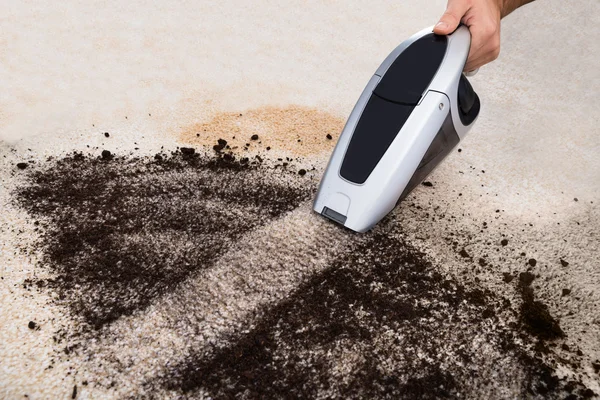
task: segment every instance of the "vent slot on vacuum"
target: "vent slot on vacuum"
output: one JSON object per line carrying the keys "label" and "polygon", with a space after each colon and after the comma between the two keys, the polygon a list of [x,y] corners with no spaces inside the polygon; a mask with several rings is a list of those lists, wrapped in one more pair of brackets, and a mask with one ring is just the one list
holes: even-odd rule
{"label": "vent slot on vacuum", "polygon": [[347,217],[327,207],[323,207],[322,215],[340,224],[344,225],[346,221]]}

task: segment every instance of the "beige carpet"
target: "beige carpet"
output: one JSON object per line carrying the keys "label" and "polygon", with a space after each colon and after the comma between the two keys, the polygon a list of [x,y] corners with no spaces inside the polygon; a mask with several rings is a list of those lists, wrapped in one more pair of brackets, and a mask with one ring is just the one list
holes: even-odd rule
{"label": "beige carpet", "polygon": [[402,39],[435,22],[445,2],[238,2],[218,3],[66,2],[50,5],[40,2],[5,4],[0,19],[0,262],[0,398],[488,398],[597,398],[600,394],[600,176],[599,96],[597,0],[572,4],[548,0],[533,3],[504,20],[502,57],[471,79],[482,100],[482,114],[470,134],[431,176],[373,231],[363,235],[350,233],[311,213],[310,205],[328,158],[346,118],[363,87],[380,62]]}

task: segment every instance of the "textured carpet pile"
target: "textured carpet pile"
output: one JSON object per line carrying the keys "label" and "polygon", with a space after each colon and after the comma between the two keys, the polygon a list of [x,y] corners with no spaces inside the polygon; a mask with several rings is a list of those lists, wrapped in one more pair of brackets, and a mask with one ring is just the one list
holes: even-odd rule
{"label": "textured carpet pile", "polygon": [[241,1],[44,1],[3,1],[0,25],[0,399],[268,399],[272,398],[399,399],[600,399],[600,100],[598,0],[539,0],[516,11],[502,21],[502,55],[469,79],[482,101],[481,114],[470,132],[432,174],[371,232],[357,235],[312,212],[312,201],[334,145],[365,84],[392,49],[412,34],[436,23],[448,1]]}
{"label": "textured carpet pile", "polygon": [[[502,218],[500,210],[481,226],[478,241],[470,233],[453,230],[456,218],[436,206],[420,204],[409,197],[393,215],[366,235],[351,233],[311,213],[310,206],[320,171],[300,159],[272,159],[263,152],[234,151],[222,138],[212,147],[186,147],[142,157],[120,156],[107,151],[73,153],[14,168],[18,183],[11,193],[12,203],[30,216],[35,239],[21,242],[19,251],[37,255],[36,268],[42,272],[22,281],[22,289],[48,295],[47,306],[65,312],[66,318],[51,327],[41,318],[22,322],[25,335],[34,336],[39,330],[54,329],[47,358],[38,361],[45,371],[68,366],[61,384],[72,390],[71,396],[225,398],[303,397],[308,398],[493,398],[514,397],[555,398],[594,398],[595,392],[586,385],[598,377],[600,363],[569,342],[560,320],[535,293],[539,288],[538,261],[521,252],[509,258],[505,252],[513,243],[502,233],[487,233]],[[435,224],[455,260],[441,263],[411,242],[409,226],[425,228]],[[504,293],[479,280],[480,275],[505,285]],[[429,181],[419,190],[424,201],[436,185]],[[568,260],[547,260],[569,269]]]}

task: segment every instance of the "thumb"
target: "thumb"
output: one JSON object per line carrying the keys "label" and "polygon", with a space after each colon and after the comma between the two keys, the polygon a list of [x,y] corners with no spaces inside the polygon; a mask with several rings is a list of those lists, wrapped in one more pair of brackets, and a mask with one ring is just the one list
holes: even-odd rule
{"label": "thumb", "polygon": [[443,35],[447,35],[453,32],[458,26],[462,18],[465,14],[468,9],[468,2],[464,0],[449,0],[447,8],[445,12],[442,16],[439,21],[435,26],[433,30],[435,34]]}

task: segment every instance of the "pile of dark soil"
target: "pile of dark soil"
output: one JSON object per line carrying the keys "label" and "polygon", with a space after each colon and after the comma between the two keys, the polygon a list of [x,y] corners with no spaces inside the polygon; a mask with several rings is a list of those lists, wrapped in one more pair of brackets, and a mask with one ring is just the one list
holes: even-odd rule
{"label": "pile of dark soil", "polygon": [[50,163],[45,169],[32,172],[28,179],[30,183],[15,194],[19,204],[41,223],[44,233],[40,244],[44,250],[42,264],[54,274],[53,278],[35,283],[57,291],[60,302],[68,306],[74,315],[81,319],[83,329],[98,329],[122,316],[143,308],[153,299],[174,288],[191,274],[209,266],[244,233],[293,209],[310,196],[312,190],[285,183],[285,175],[296,175],[292,172],[279,171],[259,172],[259,162],[237,161],[226,154],[202,157],[191,148],[183,148],[171,154],[158,154],[151,158],[121,158],[105,150],[97,157],[76,153]]}
{"label": "pile of dark soil", "polygon": [[[460,398],[479,394],[489,398],[502,398],[501,388],[511,384],[516,373],[526,377],[517,385],[523,397],[538,396],[560,397],[573,392],[584,393],[587,389],[579,382],[560,380],[542,358],[533,356],[515,341],[518,333],[497,325],[500,315],[510,311],[509,304],[488,291],[467,288],[454,279],[443,276],[420,252],[404,241],[380,232],[359,238],[362,243],[351,253],[340,258],[325,271],[300,286],[288,299],[264,313],[248,334],[231,340],[235,345],[222,348],[209,357],[195,353],[174,366],[157,382],[168,389],[181,391],[189,395],[203,393],[216,398],[276,398],[289,396],[295,398],[333,397],[338,398],[396,398],[417,399]],[[493,348],[484,354],[481,347],[473,344],[483,340]],[[158,383],[149,382],[150,387]]]}
{"label": "pile of dark soil", "polygon": [[[183,354],[169,361],[157,377],[149,378],[140,393],[160,393],[166,389],[191,397],[206,395],[215,398],[327,397],[332,398],[501,398],[506,390],[537,398],[589,397],[595,394],[580,381],[559,379],[548,349],[565,336],[559,322],[533,294],[533,274],[523,273],[514,282],[523,302],[513,305],[507,299],[442,273],[443,268],[430,262],[424,254],[403,240],[401,226],[384,222],[369,234],[352,236],[354,250],[333,261],[329,267],[299,285],[285,301],[255,311],[246,330],[237,330],[202,354]],[[52,278],[29,280],[25,284],[56,293],[56,302],[70,311],[76,331],[83,332],[79,347],[67,346],[63,352],[86,352],[85,340],[96,337],[110,341],[111,330],[105,328],[119,318],[144,309],[200,271],[209,268],[245,234],[278,218],[311,198],[315,189],[306,178],[307,168],[288,170],[287,162],[268,168],[259,156],[236,158],[221,138],[213,148],[213,155],[204,155],[191,148],[139,158],[120,156],[107,151],[94,155],[77,153],[23,170],[27,181],[15,194],[16,201],[35,219],[40,233],[41,266],[49,271]],[[456,247],[461,262],[486,266],[488,261]],[[505,272],[504,281],[509,285],[515,276]],[[199,340],[191,326],[189,341]],[[120,384],[118,375],[113,377],[111,386]]]}

